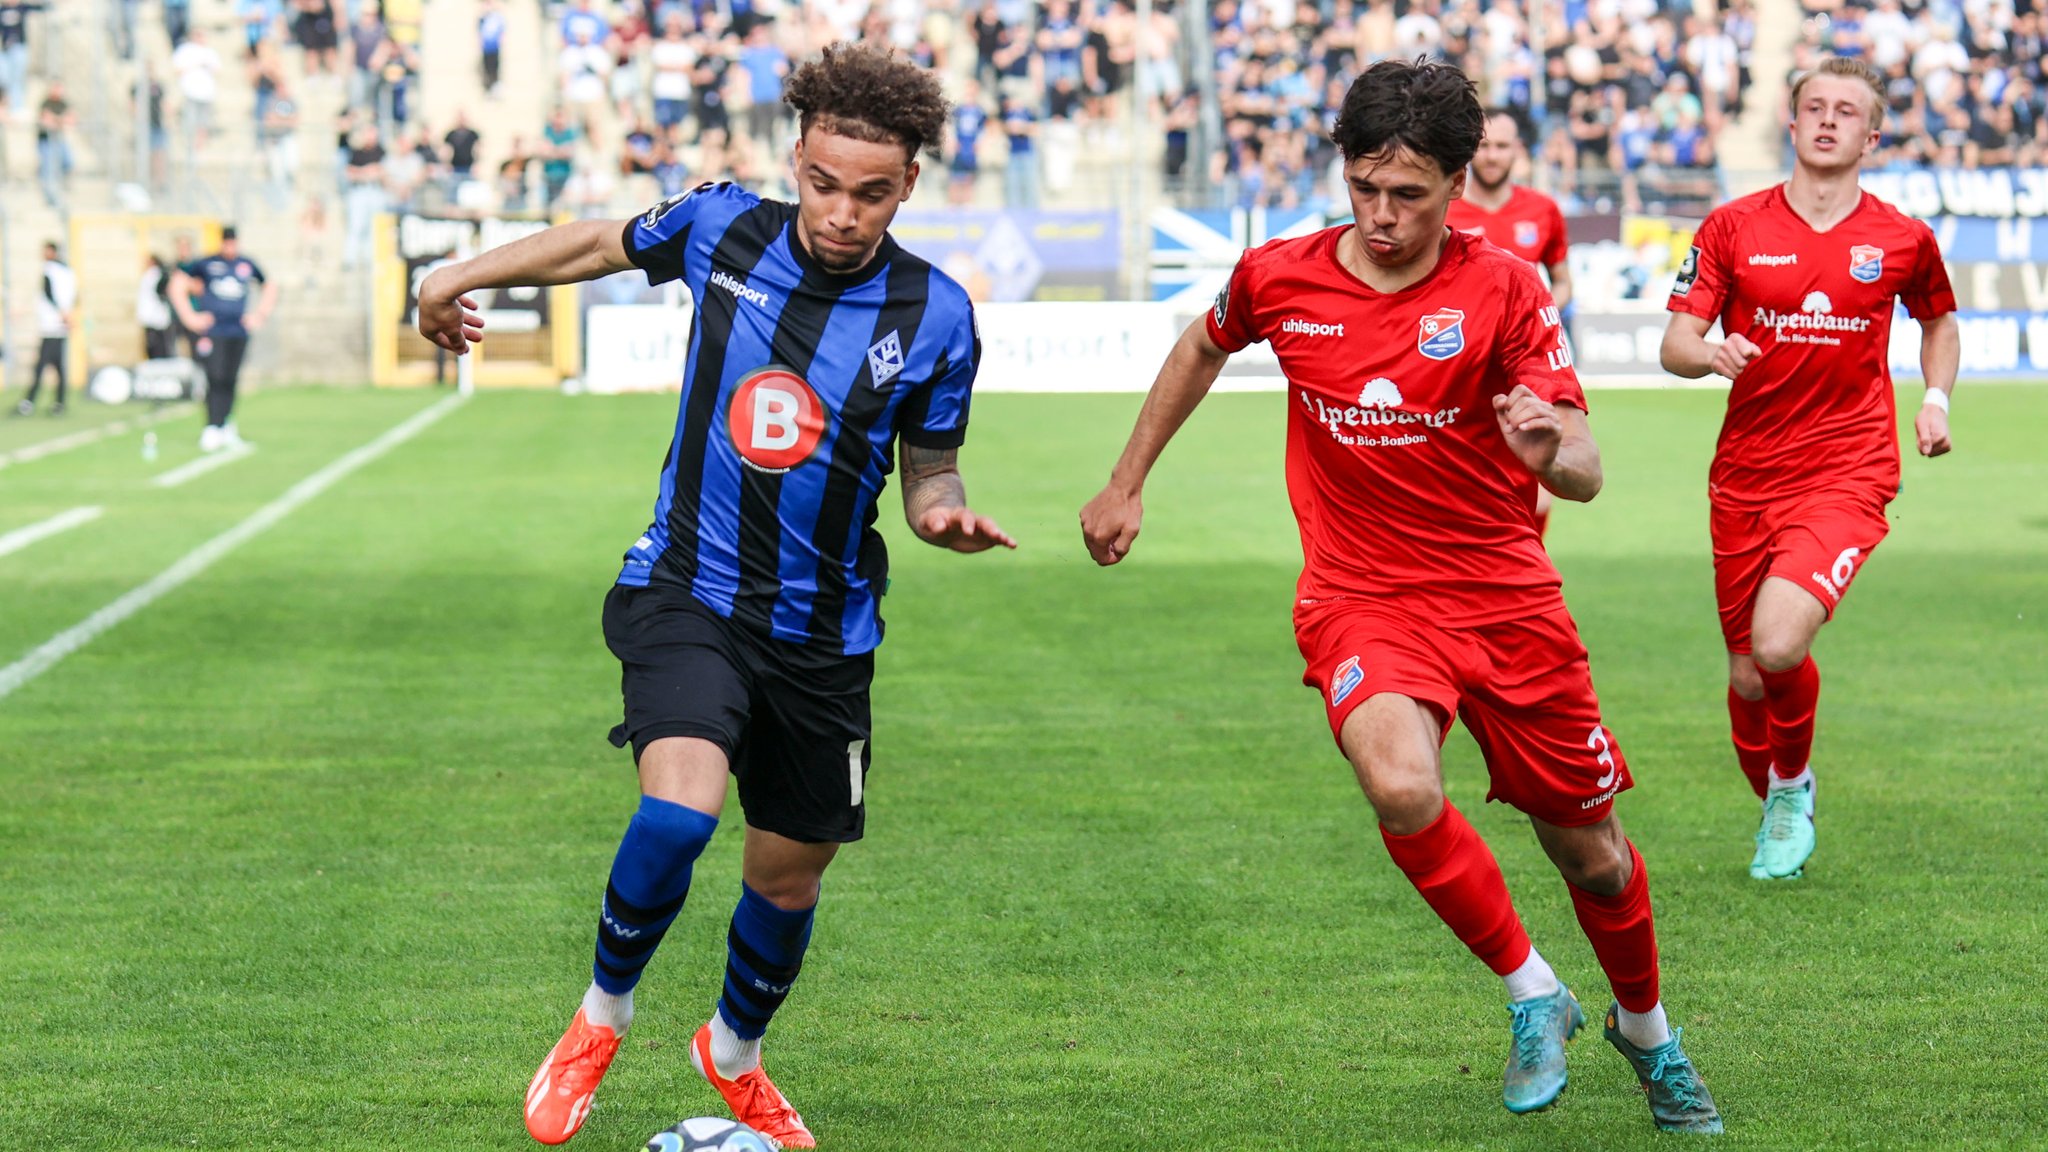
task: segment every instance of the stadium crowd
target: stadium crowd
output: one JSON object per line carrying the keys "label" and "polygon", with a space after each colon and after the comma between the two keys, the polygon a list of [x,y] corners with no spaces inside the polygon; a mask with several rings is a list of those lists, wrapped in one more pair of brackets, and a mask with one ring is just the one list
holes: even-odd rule
{"label": "stadium crowd", "polygon": [[[361,260],[375,213],[388,208],[604,214],[720,177],[775,189],[793,128],[780,96],[791,67],[835,40],[882,42],[945,74],[958,107],[941,150],[952,200],[1030,208],[1073,187],[1083,157],[1124,151],[1132,106],[1164,144],[1163,173],[1170,195],[1197,184],[1225,204],[1289,206],[1341,200],[1328,133],[1339,95],[1365,65],[1388,57],[1449,59],[1479,81],[1484,102],[1518,111],[1532,159],[1527,179],[1554,192],[1568,209],[1701,210],[1717,198],[1721,132],[1751,97],[1754,0],[1724,0],[1714,11],[1686,0],[1211,0],[1191,12],[1183,0],[1157,0],[1143,28],[1134,0],[479,0],[473,44],[424,44],[424,0],[233,0],[233,26],[216,45],[184,0],[158,0],[171,51],[149,62],[137,105],[147,105],[152,175],[160,188],[174,165],[252,145],[272,204],[324,222],[330,200],[346,222],[343,257]],[[2042,85],[2043,19],[2030,0],[1803,0],[1807,12],[1793,56],[1799,70],[1826,52],[1868,56],[1891,80],[1892,100],[1879,162],[1888,166],[2038,165],[2048,145],[2048,89]],[[477,101],[500,94],[508,21],[538,15],[545,25],[549,112],[521,131],[460,113],[430,125],[419,114],[424,52],[475,56]],[[36,124],[39,185],[58,205],[72,164],[73,105],[58,78],[32,83],[26,43],[41,0],[0,0],[0,90],[11,118]],[[346,108],[333,130],[334,182],[299,188],[303,154],[325,154],[324,125],[309,122],[300,88],[319,84],[342,93]],[[222,124],[214,109],[227,85],[254,93],[249,124]],[[120,50],[131,49],[140,4],[116,5]]]}
{"label": "stadium crowd", "polygon": [[1876,0],[1872,5],[1850,0],[1803,0],[1807,15],[1795,52],[1794,67],[1802,70],[1827,53],[1866,58],[1886,77],[1890,107],[1875,165],[1885,167],[2039,167],[2048,155],[2048,95],[2043,92],[2042,60],[2048,41],[2039,7],[2028,0]]}
{"label": "stadium crowd", "polygon": [[[1362,68],[1380,59],[1430,57],[1454,62],[1478,81],[1486,104],[1516,110],[1542,182],[1573,207],[1598,201],[1636,210],[1648,202],[1713,199],[1716,134],[1741,108],[1750,84],[1749,61],[1757,25],[1748,0],[1734,0],[1714,18],[1699,15],[1688,0],[1573,0],[1545,3],[1535,27],[1519,0],[1367,0],[1298,0],[1285,14],[1272,3],[1215,0],[1208,19],[1226,145],[1209,157],[1213,177],[1238,204],[1293,205],[1342,195],[1333,176],[1337,156],[1327,140],[1338,97]],[[1169,178],[1181,175],[1170,155]]]}

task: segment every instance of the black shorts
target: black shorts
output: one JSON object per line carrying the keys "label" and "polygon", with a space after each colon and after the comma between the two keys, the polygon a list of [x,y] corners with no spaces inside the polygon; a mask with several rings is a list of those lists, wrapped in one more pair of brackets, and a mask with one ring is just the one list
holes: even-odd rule
{"label": "black shorts", "polygon": [[663,585],[640,587],[613,585],[604,603],[603,627],[608,647],[621,662],[625,720],[608,734],[614,746],[632,746],[636,763],[650,742],[667,737],[696,737],[714,742],[728,755],[747,824],[805,843],[852,842],[864,835],[864,780],[870,761],[872,653],[850,656],[826,655],[755,633],[716,614],[684,589]]}

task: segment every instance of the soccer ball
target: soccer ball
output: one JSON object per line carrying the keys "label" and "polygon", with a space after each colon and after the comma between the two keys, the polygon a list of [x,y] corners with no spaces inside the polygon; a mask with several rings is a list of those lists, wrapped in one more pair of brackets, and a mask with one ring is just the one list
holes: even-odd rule
{"label": "soccer ball", "polygon": [[96,401],[107,404],[125,404],[133,397],[133,376],[126,368],[111,365],[102,368],[92,375],[88,385],[88,394]]}
{"label": "soccer ball", "polygon": [[652,1137],[646,1145],[647,1152],[774,1152],[776,1145],[752,1129],[727,1119],[699,1117],[686,1120]]}

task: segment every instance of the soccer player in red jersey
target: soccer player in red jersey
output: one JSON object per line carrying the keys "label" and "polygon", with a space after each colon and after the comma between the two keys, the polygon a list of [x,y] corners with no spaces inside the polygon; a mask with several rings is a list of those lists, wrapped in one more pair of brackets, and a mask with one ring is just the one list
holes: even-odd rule
{"label": "soccer player in red jersey", "polygon": [[[1513,183],[1512,174],[1525,153],[1526,144],[1518,114],[1502,106],[1486,110],[1485,134],[1471,162],[1463,194],[1451,201],[1447,221],[1450,228],[1484,238],[1546,270],[1552,300],[1568,321],[1572,284],[1568,260],[1568,239],[1563,214],[1555,201],[1537,190]],[[1539,537],[1546,532],[1553,498],[1547,489],[1538,487],[1536,513]]]}
{"label": "soccer player in red jersey", "polygon": [[[1709,479],[1716,594],[1730,668],[1728,703],[1738,761],[1764,805],[1749,873],[1760,880],[1797,877],[1814,850],[1814,778],[1809,762],[1820,685],[1810,646],[1889,527],[1885,509],[1901,486],[1895,407],[1887,353],[1896,300],[1922,327],[1921,365],[1928,388],[1915,421],[1918,451],[1931,458],[1950,450],[1947,414],[1960,354],[1954,296],[1931,228],[1858,187],[1859,161],[1877,143],[1885,101],[1879,74],[1860,59],[1828,58],[1796,83],[1791,101],[1794,171],[1788,182],[1718,207],[1703,223],[1671,293],[1661,360],[1666,370],[1691,379],[1715,372],[1734,382]],[[1706,338],[1717,321],[1724,338]]]}
{"label": "soccer player in red jersey", "polygon": [[1184,331],[1162,367],[1107,486],[1080,511],[1086,546],[1100,565],[1122,562],[1141,529],[1143,481],[1166,444],[1207,392],[1232,351],[1269,340],[1289,381],[1286,477],[1305,556],[1294,613],[1307,684],[1322,692],[1331,730],[1378,817],[1388,852],[1435,912],[1506,984],[1512,1035],[1503,1100],[1516,1113],[1545,1107],[1565,1088],[1564,1042],[1584,1023],[1580,1005],[1530,943],[1491,850],[1444,794],[1439,749],[1453,715],[1463,720],[1484,753],[1494,798],[1523,810],[1567,883],[1578,919],[1615,994],[1605,1034],[1637,1071],[1659,1128],[1718,1132],[1719,1114],[1661,1007],[1657,950],[1645,866],[1612,812],[1613,797],[1632,783],[1616,737],[1603,725],[1585,654],[1531,515],[1538,481],[1566,499],[1590,500],[1601,487],[1601,466],[1555,306],[1528,263],[1444,224],[1483,129],[1471,82],[1450,66],[1386,60],[1369,67],[1347,92],[1334,130],[1356,223],[1247,251],[1210,314]]}

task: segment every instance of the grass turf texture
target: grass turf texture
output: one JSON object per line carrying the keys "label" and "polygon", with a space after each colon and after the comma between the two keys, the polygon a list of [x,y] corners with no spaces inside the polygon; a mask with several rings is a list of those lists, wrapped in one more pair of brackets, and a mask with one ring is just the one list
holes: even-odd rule
{"label": "grass turf texture", "polygon": [[[598,636],[599,599],[649,510],[674,400],[485,394],[0,704],[0,1148],[522,1148],[521,1092],[586,983],[596,903],[635,794],[627,758],[601,739],[617,715],[616,668]],[[805,974],[770,1038],[769,1066],[831,1150],[1040,1148],[1643,1147],[1650,1120],[1623,1062],[1590,1029],[1571,1049],[1572,1086],[1550,1111],[1517,1119],[1498,1104],[1507,1025],[1498,983],[1434,920],[1390,862],[1300,672],[1287,619],[1297,553],[1279,478],[1283,400],[1241,395],[1211,398],[1154,475],[1145,534],[1125,567],[1099,572],[1083,556],[1073,514],[1106,473],[1138,398],[985,396],[964,458],[971,498],[1024,540],[1016,555],[950,556],[916,544],[885,499],[897,568],[877,682],[870,836],[834,866]],[[1596,395],[1609,484],[1591,507],[1562,506],[1551,537],[1605,703],[1640,784],[1619,807],[1650,863],[1672,1015],[1728,1116],[1723,1147],[2038,1146],[2039,981],[2048,970],[2039,760],[2048,665],[2048,389],[1965,388],[1952,458],[1908,461],[1893,531],[1821,642],[1820,849],[1804,881],[1763,885],[1744,874],[1757,810],[1727,747],[1702,489],[1722,397],[1706,391]],[[0,474],[0,532],[91,502],[105,518],[0,560],[0,662],[69,626],[428,401],[411,395],[303,391],[255,397],[241,421],[262,451],[171,492],[143,481],[190,458],[196,423],[173,424],[154,466],[120,437]],[[576,1147],[623,1148],[720,1102],[689,1070],[684,1048],[715,997],[737,876],[738,821],[729,817],[696,872],[695,892],[639,993],[640,1016]],[[1515,812],[1483,804],[1483,768],[1462,732],[1445,749],[1449,790],[1495,847],[1534,938],[1595,1017],[1608,996],[1559,881]]]}

